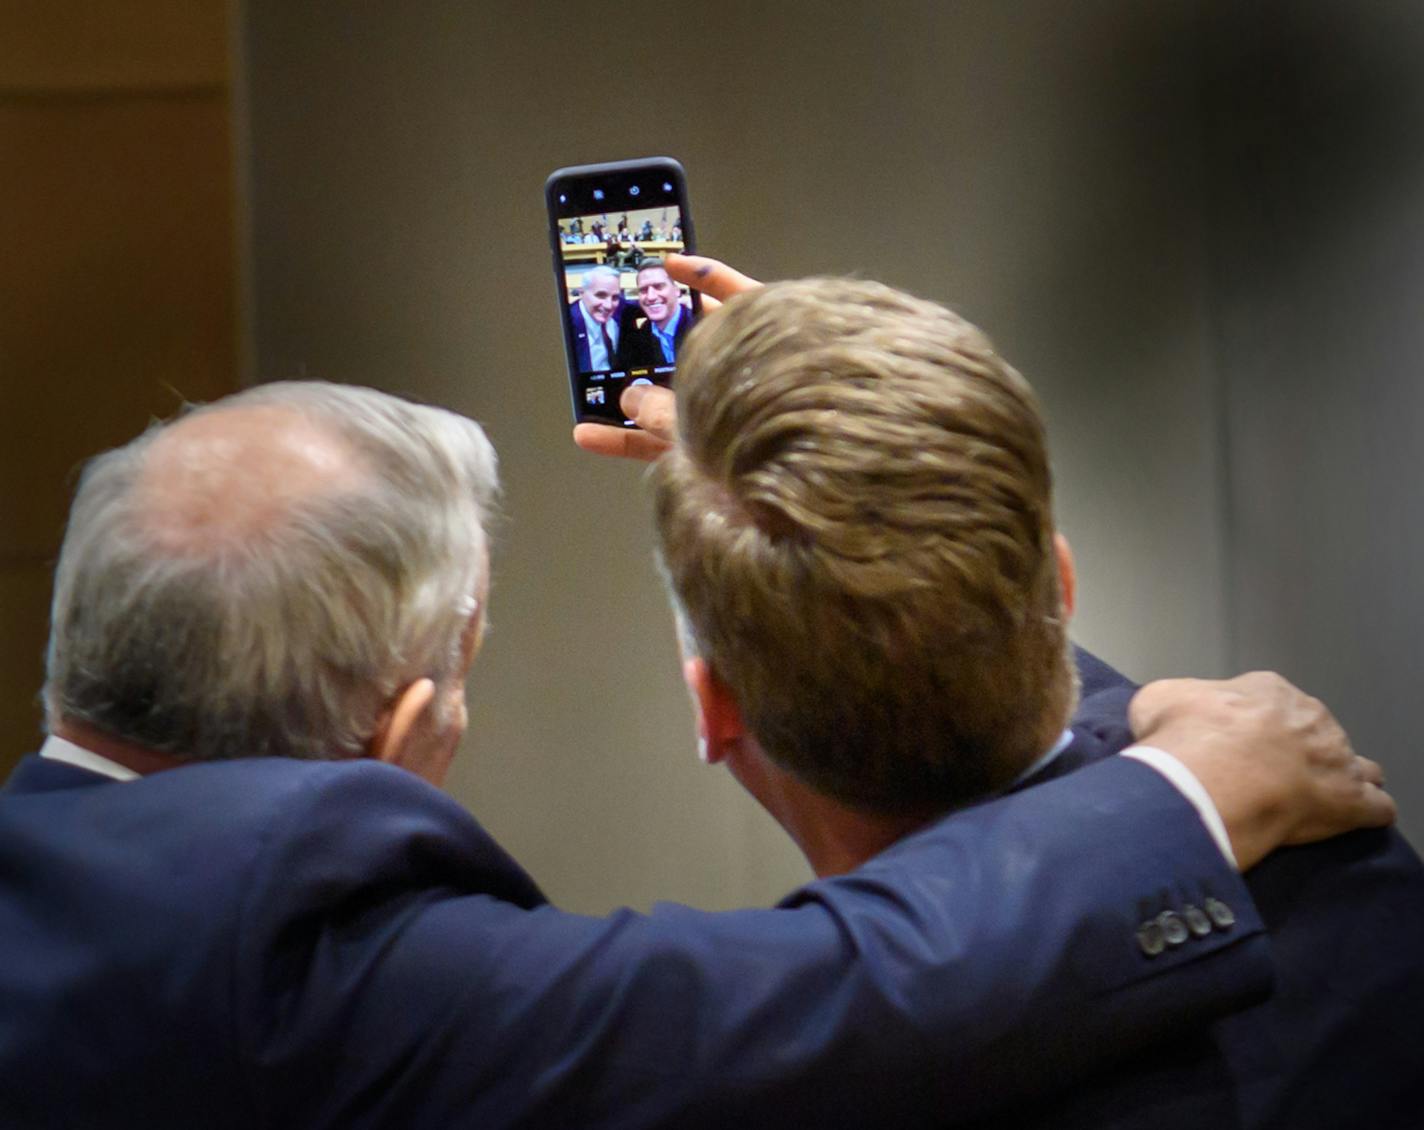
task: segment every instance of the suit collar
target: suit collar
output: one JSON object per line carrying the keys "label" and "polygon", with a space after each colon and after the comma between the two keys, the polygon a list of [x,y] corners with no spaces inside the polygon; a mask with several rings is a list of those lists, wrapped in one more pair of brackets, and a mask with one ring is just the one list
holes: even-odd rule
{"label": "suit collar", "polygon": [[84,769],[68,763],[33,755],[29,755],[21,760],[3,786],[3,792],[17,794],[40,793],[111,783],[113,779],[89,769]]}
{"label": "suit collar", "polygon": [[38,756],[43,759],[66,763],[85,770],[122,781],[132,780],[139,776],[135,770],[64,738],[51,734],[40,749]]}
{"label": "suit collar", "polygon": [[1073,731],[1065,729],[1055,744],[1044,754],[1026,768],[1008,787],[1008,791],[1014,790],[1021,784],[1034,779],[1043,772],[1062,754],[1067,750],[1073,739]]}
{"label": "suit collar", "polygon": [[1120,741],[1108,740],[1089,725],[1075,724],[1067,735],[1070,739],[1055,756],[1044,760],[1032,767],[1006,791],[1013,792],[1038,785],[1065,775],[1120,750],[1125,743]]}

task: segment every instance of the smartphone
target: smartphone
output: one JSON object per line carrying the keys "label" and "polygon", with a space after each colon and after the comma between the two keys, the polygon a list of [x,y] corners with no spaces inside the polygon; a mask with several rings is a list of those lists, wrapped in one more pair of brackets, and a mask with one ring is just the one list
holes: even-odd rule
{"label": "smartphone", "polygon": [[654,158],[561,168],[547,177],[545,192],[559,318],[564,338],[574,419],[633,427],[618,405],[623,389],[636,382],[671,385],[678,351],[701,311],[700,296],[669,279],[662,258],[671,253],[692,253],[694,241],[683,167],[671,157]]}

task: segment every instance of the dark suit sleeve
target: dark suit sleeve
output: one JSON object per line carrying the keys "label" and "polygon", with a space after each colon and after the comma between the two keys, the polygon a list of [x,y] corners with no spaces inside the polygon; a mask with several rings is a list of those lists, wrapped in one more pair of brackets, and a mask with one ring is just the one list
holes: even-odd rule
{"label": "dark suit sleeve", "polygon": [[[660,351],[654,356],[652,334],[637,302],[625,301],[620,308],[620,338],[618,350],[618,362],[620,368],[641,368],[661,364]],[[639,326],[640,318],[644,324]]]}
{"label": "dark suit sleeve", "polygon": [[587,327],[578,311],[578,301],[566,306],[566,317],[574,345],[574,362],[580,374],[592,371],[590,348],[588,342]]}
{"label": "dark suit sleeve", "polygon": [[[432,1126],[684,1127],[950,1125],[1083,1073],[1151,1040],[1236,1008],[1265,991],[1271,974],[1265,938],[1239,877],[1225,865],[1190,806],[1149,767],[1114,757],[1070,776],[963,813],[910,837],[849,876],[811,883],[773,910],[706,913],[672,905],[592,919],[547,907],[508,857],[431,801],[421,783],[390,780],[374,794],[363,775],[342,775],[288,815],[257,863],[234,959],[240,1054],[251,1067],[261,1125],[297,1127]],[[1134,942],[1143,917],[1210,893],[1235,909],[1235,926],[1148,958]]]}

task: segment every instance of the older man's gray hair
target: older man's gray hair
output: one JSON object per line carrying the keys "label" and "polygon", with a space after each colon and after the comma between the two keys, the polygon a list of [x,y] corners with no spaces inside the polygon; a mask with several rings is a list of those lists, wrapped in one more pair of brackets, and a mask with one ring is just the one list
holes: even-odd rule
{"label": "older man's gray hair", "polygon": [[585,288],[593,285],[599,277],[610,277],[616,284],[620,283],[620,273],[616,269],[603,265],[599,265],[584,271],[581,276],[581,286]]}
{"label": "older man's gray hair", "polygon": [[[418,678],[449,679],[461,670],[461,638],[487,570],[486,524],[498,488],[494,450],[476,423],[448,411],[413,404],[373,390],[317,383],[268,384],[189,412],[92,461],[83,472],[56,574],[45,698],[50,729],[68,719],[149,748],[197,760],[272,755],[300,758],[348,757],[362,752],[379,725],[382,708],[400,688]],[[219,426],[212,442],[175,441],[240,410],[293,434],[295,475],[285,472],[280,451],[268,461],[258,446],[225,445]]]}

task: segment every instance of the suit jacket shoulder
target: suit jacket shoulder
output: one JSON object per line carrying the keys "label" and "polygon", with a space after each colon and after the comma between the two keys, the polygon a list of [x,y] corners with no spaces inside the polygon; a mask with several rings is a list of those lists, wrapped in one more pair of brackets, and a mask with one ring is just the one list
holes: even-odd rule
{"label": "suit jacket shoulder", "polygon": [[[1125,1063],[1042,1103],[1023,1106],[984,1126],[1105,1129],[1219,1126],[1326,1130],[1353,1125],[1388,1128],[1424,1126],[1424,900],[1424,868],[1397,830],[1365,830],[1319,844],[1279,850],[1248,874],[1247,886],[1271,937],[1276,983],[1271,998],[1199,1030],[1184,1024],[1174,1039],[1143,1047]],[[1106,757],[1131,741],[1124,714],[1132,685],[1086,652],[1077,655],[1085,694],[1070,752],[1038,780],[1048,780]],[[1177,908],[1170,935],[1180,949],[1191,949],[1198,921]],[[1198,916],[1204,904],[1190,903]]]}

